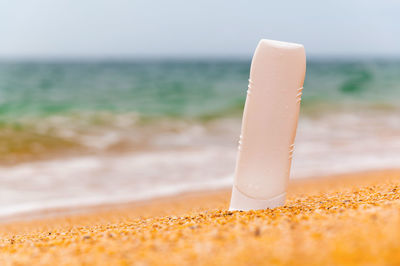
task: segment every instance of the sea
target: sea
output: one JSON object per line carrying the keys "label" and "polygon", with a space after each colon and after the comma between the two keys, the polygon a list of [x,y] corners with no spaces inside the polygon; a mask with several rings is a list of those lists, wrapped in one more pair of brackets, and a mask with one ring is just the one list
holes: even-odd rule
{"label": "sea", "polygon": [[[192,191],[228,188],[232,185],[242,113],[245,100],[250,64],[250,60],[234,59],[147,59],[133,60],[0,61],[0,218],[46,210],[138,201]],[[400,60],[376,59],[335,59],[313,58],[308,61],[296,141],[296,147],[290,178],[321,178],[336,174],[381,169],[400,168]]]}

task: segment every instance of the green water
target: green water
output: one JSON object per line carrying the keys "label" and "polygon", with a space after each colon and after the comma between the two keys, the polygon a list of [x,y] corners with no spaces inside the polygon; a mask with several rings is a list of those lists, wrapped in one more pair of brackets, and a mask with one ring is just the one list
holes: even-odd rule
{"label": "green water", "polygon": [[[162,61],[100,62],[75,63],[67,62],[45,63],[20,62],[16,63],[4,62],[0,64],[0,122],[5,123],[14,122],[24,118],[33,118],[38,119],[54,115],[76,115],[80,113],[106,111],[110,113],[136,113],[143,117],[215,117],[232,114],[240,114],[244,102],[250,63],[246,61],[206,61]],[[396,107],[400,101],[400,62],[380,61],[353,62],[313,60],[308,62],[302,105],[304,109],[323,103],[327,106],[350,106],[354,105],[369,106]]]}
{"label": "green water", "polygon": [[[250,65],[250,61],[202,61],[88,62],[84,63],[60,62],[54,63],[0,62],[0,196],[0,216],[38,209],[97,204],[147,199],[195,190],[212,189],[231,186],[236,156],[241,116],[245,99]],[[296,149],[292,176],[304,177],[381,168],[390,169],[398,167],[400,160],[400,144],[398,140],[400,125],[398,117],[400,100],[400,62],[376,61],[361,62],[317,61],[309,60],[303,94],[301,118],[296,139]]]}

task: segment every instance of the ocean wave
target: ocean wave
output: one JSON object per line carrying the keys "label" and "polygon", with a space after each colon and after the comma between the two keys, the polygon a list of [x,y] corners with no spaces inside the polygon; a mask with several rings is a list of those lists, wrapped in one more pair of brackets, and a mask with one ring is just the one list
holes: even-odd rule
{"label": "ocean wave", "polygon": [[[48,64],[40,63],[0,64],[0,195],[0,216],[41,209],[118,202],[145,199],[193,190],[217,188],[231,185],[250,62],[208,61],[204,62],[167,62],[110,64],[106,63],[70,63]],[[361,170],[398,167],[400,163],[400,132],[398,100],[400,96],[400,62],[321,62],[310,60],[308,66],[293,164],[292,177],[298,178]]]}
{"label": "ocean wave", "polygon": [[[158,125],[151,123],[139,134],[141,127],[135,127],[135,134],[144,136],[149,143],[138,151],[134,149],[123,152],[110,152],[82,154],[70,156],[62,154],[45,159],[0,167],[0,180],[3,184],[0,188],[0,215],[15,215],[19,213],[51,208],[72,207],[132,201],[170,195],[187,191],[228,187],[232,184],[232,179],[236,157],[238,134],[240,130],[240,118],[220,119],[200,123],[177,121],[175,125],[169,120],[159,121]],[[398,114],[385,112],[353,113],[344,112],[318,117],[301,117],[299,124],[291,178],[321,177],[338,173],[376,169],[398,168],[400,164],[400,125],[398,121]]]}

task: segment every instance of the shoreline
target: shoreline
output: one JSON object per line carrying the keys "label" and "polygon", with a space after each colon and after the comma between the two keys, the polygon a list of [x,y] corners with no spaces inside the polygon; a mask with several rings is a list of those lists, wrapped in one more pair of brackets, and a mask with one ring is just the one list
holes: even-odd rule
{"label": "shoreline", "polygon": [[133,264],[154,265],[258,265],[262,264],[275,265],[333,265],[364,264],[395,265],[400,262],[400,249],[398,242],[400,235],[400,169],[395,170],[369,171],[317,179],[297,180],[290,182],[285,206],[272,209],[244,212],[228,210],[230,190],[207,191],[192,193],[142,202],[116,206],[104,206],[83,212],[0,224],[0,265],[29,265],[129,265]]}
{"label": "shoreline", "polygon": [[[141,211],[148,206],[166,205],[179,205],[183,201],[201,201],[204,205],[198,206],[198,211],[210,207],[209,204],[205,204],[204,199],[210,197],[216,198],[222,201],[223,198],[224,205],[216,205],[219,207],[223,207],[227,210],[229,206],[231,187],[209,187],[211,188],[189,190],[176,193],[148,198],[144,199],[105,203],[85,204],[72,206],[48,208],[23,212],[15,214],[0,217],[0,226],[16,222],[30,222],[34,221],[84,215],[84,214],[93,215],[114,210],[132,210],[136,211],[140,214],[146,214],[153,216],[152,212]],[[389,175],[400,173],[400,169],[383,169],[359,171],[345,173],[341,173],[324,176],[312,176],[305,178],[290,179],[288,187],[288,195],[298,192],[300,190],[305,190],[309,194],[313,192],[309,190],[310,185],[312,187],[318,186],[320,188],[315,192],[320,192],[328,186],[339,187],[343,181],[347,183],[359,182],[360,185],[375,181],[376,176]],[[189,211],[197,210],[195,206],[192,208],[183,208]],[[164,215],[169,215],[167,210]]]}
{"label": "shoreline", "polygon": [[[0,175],[2,181],[0,207],[0,222],[4,217],[19,213],[28,212],[34,215],[44,209],[63,209],[75,206],[89,206],[113,203],[128,202],[180,193],[184,191],[231,187],[237,155],[237,140],[240,129],[240,118],[226,117],[202,122],[177,120],[173,122],[164,119],[136,124],[131,116],[124,114],[115,121],[112,116],[105,115],[106,124],[94,127],[88,125],[87,131],[80,131],[80,127],[75,124],[80,118],[79,113],[70,120],[48,119],[46,123],[29,121],[39,127],[54,128],[61,137],[79,142],[93,152],[89,154],[75,150],[80,154],[72,154],[62,148],[62,154],[56,154],[43,150],[47,159],[37,156],[37,160],[0,166]],[[400,165],[400,143],[397,137],[400,133],[396,114],[345,112],[311,118],[307,116],[300,117],[296,140],[296,148],[291,171],[292,177],[301,178],[317,175],[323,176],[341,173],[397,167]],[[34,137],[31,144],[6,129],[6,143],[9,138],[19,147],[35,147],[41,143]],[[12,160],[13,156],[5,150],[2,155]],[[119,122],[131,122],[119,129]],[[116,124],[108,128],[108,121]],[[29,133],[22,129],[21,134]],[[73,135],[62,135],[69,132]]]}

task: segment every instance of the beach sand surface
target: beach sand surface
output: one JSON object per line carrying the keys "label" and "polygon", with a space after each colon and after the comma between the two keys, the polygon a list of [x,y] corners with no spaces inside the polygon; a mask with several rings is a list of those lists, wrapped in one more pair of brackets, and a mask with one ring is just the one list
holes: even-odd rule
{"label": "beach sand surface", "polygon": [[27,220],[27,217],[18,217],[18,221],[8,221],[0,225],[0,265],[197,265],[294,265],[345,265],[400,265],[400,170],[387,170],[355,173],[325,178],[290,181],[286,206],[273,209],[245,212],[228,212],[230,190],[223,190],[182,194],[177,196],[127,204],[101,206],[78,211],[42,213],[41,217]]}

